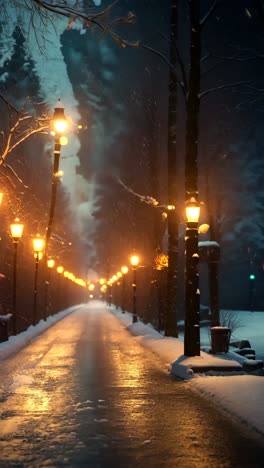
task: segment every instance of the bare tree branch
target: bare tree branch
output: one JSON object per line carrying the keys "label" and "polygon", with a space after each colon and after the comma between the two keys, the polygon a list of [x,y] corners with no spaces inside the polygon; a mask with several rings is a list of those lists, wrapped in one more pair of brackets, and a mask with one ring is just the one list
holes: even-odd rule
{"label": "bare tree branch", "polygon": [[232,88],[240,86],[243,86],[251,82],[249,81],[240,81],[242,82],[237,82],[228,84],[215,87],[207,90],[199,94],[199,98],[201,99],[210,93],[219,91],[225,89]]}
{"label": "bare tree branch", "polygon": [[[139,47],[140,47],[147,50],[163,59],[167,64],[172,69],[176,76],[177,77],[177,70],[174,66],[169,60],[166,56],[157,50],[141,42],[140,44],[139,42]],[[186,99],[186,94],[187,92],[185,88],[185,83],[177,78],[177,80],[178,84],[179,84],[182,91],[185,99]]]}
{"label": "bare tree branch", "polygon": [[206,23],[215,10],[222,2],[222,0],[215,0],[215,1],[209,9],[204,16],[200,21],[200,25],[202,29]]}

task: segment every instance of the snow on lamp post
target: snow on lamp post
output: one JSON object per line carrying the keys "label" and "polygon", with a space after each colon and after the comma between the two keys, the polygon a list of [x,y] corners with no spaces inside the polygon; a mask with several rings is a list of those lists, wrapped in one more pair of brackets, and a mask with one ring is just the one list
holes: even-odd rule
{"label": "snow on lamp post", "polygon": [[130,263],[132,267],[133,271],[133,282],[132,286],[133,290],[133,298],[132,296],[133,302],[133,323],[136,323],[138,320],[137,313],[136,294],[136,290],[137,284],[136,279],[137,281],[137,275],[136,275],[139,262],[139,258],[137,255],[133,254],[130,258]]}
{"label": "snow on lamp post", "polygon": [[198,251],[198,227],[200,212],[200,204],[193,196],[186,203],[186,217],[185,258],[185,323],[184,346],[184,354],[187,356],[200,356],[200,299],[198,265],[199,258]]}
{"label": "snow on lamp post", "polygon": [[45,297],[44,316],[44,320],[46,320],[48,312],[49,304],[49,289],[51,277],[51,271],[55,264],[55,261],[51,258],[47,260],[47,267],[48,271],[47,278],[45,282]]}
{"label": "snow on lamp post", "polygon": [[37,313],[37,306],[38,286],[38,276],[39,262],[41,259],[43,255],[43,250],[45,242],[44,241],[38,234],[33,240],[33,245],[35,261],[35,269],[34,284],[33,305],[33,325],[37,324],[36,323]]}
{"label": "snow on lamp post", "polygon": [[60,310],[61,308],[61,302],[62,304],[61,295],[61,283],[62,273],[64,272],[64,268],[60,265],[59,265],[56,270],[58,274],[57,289],[57,309]]}
{"label": "snow on lamp post", "polygon": [[50,210],[48,223],[46,232],[45,247],[45,256],[47,256],[49,243],[54,216],[56,203],[57,192],[58,180],[61,174],[59,170],[59,164],[60,160],[61,148],[62,144],[67,144],[67,138],[64,143],[64,139],[63,135],[68,127],[68,123],[64,111],[64,107],[60,99],[59,99],[56,104],[54,109],[54,113],[50,123],[51,135],[53,135],[55,140],[54,155],[54,160],[52,180],[52,188]]}
{"label": "snow on lamp post", "polygon": [[121,271],[123,275],[122,286],[122,313],[125,313],[125,304],[126,286],[126,275],[128,272],[128,267],[126,266],[122,266]]}
{"label": "snow on lamp post", "polygon": [[[20,222],[19,218],[16,218],[14,222],[10,225],[12,239],[14,248],[13,267],[13,292],[12,296],[13,318],[13,329],[15,336],[17,332],[16,325],[16,302],[17,280],[17,253],[18,243],[21,238],[23,233],[24,226],[25,225]],[[2,198],[0,193],[1,204]]]}

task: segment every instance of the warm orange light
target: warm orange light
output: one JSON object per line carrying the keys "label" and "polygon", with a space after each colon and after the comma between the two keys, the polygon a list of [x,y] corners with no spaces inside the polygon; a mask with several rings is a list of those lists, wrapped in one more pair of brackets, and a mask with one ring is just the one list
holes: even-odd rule
{"label": "warm orange light", "polygon": [[70,273],[68,271],[64,271],[64,273],[63,273],[65,278],[68,278]]}
{"label": "warm orange light", "polygon": [[53,117],[51,121],[51,133],[54,134],[58,134],[62,136],[62,135],[66,130],[68,125],[67,120],[64,113],[64,107],[60,99],[59,99],[55,106],[54,111]]}
{"label": "warm orange light", "polygon": [[11,235],[13,239],[14,242],[18,242],[18,241],[22,236],[23,231],[24,227],[24,224],[20,223],[20,222],[19,218],[16,218],[13,224],[12,223],[10,227],[11,229]]}
{"label": "warm orange light", "polygon": [[200,214],[200,204],[192,197],[186,204],[186,214],[187,222],[189,222],[198,223]]}
{"label": "warm orange light", "polygon": [[122,273],[120,272],[118,272],[117,275],[118,278],[121,278],[122,277]]}
{"label": "warm orange light", "polygon": [[34,258],[40,260],[38,261],[42,260],[43,256],[43,254],[40,250],[40,252],[34,252]]}
{"label": "warm orange light", "polygon": [[48,269],[49,267],[50,269],[54,267],[55,263],[56,262],[52,259],[49,259],[47,262]]}
{"label": "warm orange light", "polygon": [[102,278],[99,280],[100,285],[104,285],[106,283],[106,279]]}
{"label": "warm orange light", "polygon": [[128,267],[126,266],[122,266],[121,270],[124,275],[128,273]]}
{"label": "warm orange light", "polygon": [[2,204],[3,196],[3,192],[0,192],[0,206]]}
{"label": "warm orange light", "polygon": [[38,234],[37,237],[33,239],[33,244],[34,252],[38,252],[38,253],[42,251],[44,247],[44,241],[41,237],[40,238]]}
{"label": "warm orange light", "polygon": [[114,282],[119,278],[115,275],[113,275],[112,280]]}
{"label": "warm orange light", "polygon": [[175,206],[173,205],[168,205],[167,208],[169,211],[174,210],[175,210]]}
{"label": "warm orange light", "polygon": [[136,255],[132,255],[130,258],[130,262],[133,267],[134,267],[138,266],[139,262],[139,257]]}
{"label": "warm orange light", "polygon": [[64,270],[65,269],[61,266],[58,266],[57,269],[57,273],[62,274]]}
{"label": "warm orange light", "polygon": [[91,283],[88,287],[89,291],[93,291],[95,289],[95,285]]}

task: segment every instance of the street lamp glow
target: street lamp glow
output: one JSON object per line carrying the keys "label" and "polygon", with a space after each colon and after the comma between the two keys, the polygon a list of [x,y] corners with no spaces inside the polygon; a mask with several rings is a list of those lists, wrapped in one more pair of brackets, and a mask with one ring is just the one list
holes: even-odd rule
{"label": "street lamp glow", "polygon": [[42,260],[43,256],[43,252],[41,251],[39,252],[34,252],[34,258],[40,260],[38,261]]}
{"label": "street lamp glow", "polygon": [[117,272],[117,275],[115,275],[119,278],[123,277],[122,276],[122,273],[121,272]]}
{"label": "street lamp glow", "polygon": [[3,192],[0,192],[0,206],[2,204],[3,196]]}
{"label": "street lamp glow", "polygon": [[18,242],[19,240],[22,236],[23,231],[24,227],[24,224],[20,222],[19,218],[16,218],[13,224],[12,223],[10,227],[11,231],[11,235],[13,240],[13,242]]}
{"label": "street lamp glow", "polygon": [[33,244],[34,252],[37,253],[41,252],[43,250],[44,246],[44,240],[42,238],[37,235],[37,237],[33,239]]}
{"label": "street lamp glow", "polygon": [[133,267],[137,267],[139,263],[139,256],[135,255],[132,255],[130,258],[130,262]]}
{"label": "street lamp glow", "polygon": [[47,262],[47,267],[51,269],[52,268],[54,267],[55,263],[56,262],[52,259],[49,259]]}
{"label": "street lamp glow", "polygon": [[200,205],[193,197],[191,200],[186,203],[186,214],[187,222],[191,222],[198,223],[200,214]]}
{"label": "street lamp glow", "polygon": [[67,120],[64,113],[64,107],[60,99],[59,99],[56,104],[54,109],[54,113],[52,118],[51,121],[51,130],[52,134],[57,134],[62,136],[62,135],[66,130],[68,126]]}
{"label": "street lamp glow", "polygon": [[90,284],[88,287],[89,291],[93,291],[95,289],[95,285],[94,284]]}
{"label": "street lamp glow", "polygon": [[106,283],[106,279],[102,278],[99,280],[99,284],[102,285],[104,285]]}
{"label": "street lamp glow", "polygon": [[123,266],[122,265],[121,270],[123,274],[124,275],[128,273],[128,267],[127,266]]}
{"label": "street lamp glow", "polygon": [[57,269],[57,273],[62,274],[64,270],[65,269],[61,266],[58,266]]}

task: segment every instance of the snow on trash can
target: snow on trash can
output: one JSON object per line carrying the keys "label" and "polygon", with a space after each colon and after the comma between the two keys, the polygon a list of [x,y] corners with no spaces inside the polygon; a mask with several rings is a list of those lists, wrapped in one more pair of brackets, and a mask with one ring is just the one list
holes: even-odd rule
{"label": "snow on trash can", "polygon": [[211,327],[211,346],[212,354],[223,353],[227,353],[229,348],[230,334],[230,330],[228,327],[214,326],[216,327]]}

